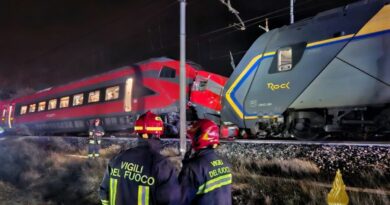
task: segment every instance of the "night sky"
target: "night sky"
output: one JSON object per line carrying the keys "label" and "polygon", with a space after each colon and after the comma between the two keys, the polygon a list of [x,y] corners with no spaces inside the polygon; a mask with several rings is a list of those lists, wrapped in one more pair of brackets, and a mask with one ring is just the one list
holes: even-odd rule
{"label": "night sky", "polygon": [[[4,98],[20,89],[31,88],[36,90],[65,83],[151,58],[164,56],[179,59],[179,2],[175,0],[0,0],[0,97]],[[233,53],[236,64],[255,39],[264,32],[257,26],[264,23],[265,16],[269,18],[270,29],[289,24],[289,0],[231,0],[232,6],[240,12],[240,17],[245,21],[256,18],[246,23],[247,29],[242,31],[228,25],[238,22],[235,16],[218,0],[187,0],[187,59],[201,65],[204,69],[227,76],[231,75],[232,69],[230,65],[229,50]],[[350,3],[355,0],[297,0],[295,17],[296,21],[312,16],[319,12]]]}

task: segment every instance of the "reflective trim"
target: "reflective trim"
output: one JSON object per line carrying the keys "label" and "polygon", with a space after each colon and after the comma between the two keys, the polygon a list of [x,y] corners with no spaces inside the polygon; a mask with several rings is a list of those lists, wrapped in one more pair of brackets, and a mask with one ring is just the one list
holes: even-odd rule
{"label": "reflective trim", "polygon": [[232,183],[232,175],[230,174],[226,174],[210,180],[205,183],[198,188],[198,192],[195,194],[204,194],[214,190],[223,186],[224,186],[228,185]]}
{"label": "reflective trim", "polygon": [[149,205],[149,186],[138,186],[138,201],[137,205]]}
{"label": "reflective trim", "polygon": [[89,140],[89,144],[95,144],[95,140]]}
{"label": "reflective trim", "polygon": [[117,184],[118,180],[113,178],[110,178],[110,205],[114,205],[116,204],[116,200]]}
{"label": "reflective trim", "polygon": [[107,200],[101,200],[102,205],[109,205],[109,201]]}
{"label": "reflective trim", "polygon": [[161,131],[164,129],[161,127],[146,127],[146,130],[149,131]]}
{"label": "reflective trim", "polygon": [[143,130],[143,127],[141,126],[135,126],[134,129],[134,130],[138,131],[136,130]]}

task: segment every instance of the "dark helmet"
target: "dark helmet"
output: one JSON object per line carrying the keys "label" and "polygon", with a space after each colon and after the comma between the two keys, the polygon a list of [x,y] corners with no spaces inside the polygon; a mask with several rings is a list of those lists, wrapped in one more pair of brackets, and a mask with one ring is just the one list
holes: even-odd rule
{"label": "dark helmet", "polygon": [[160,135],[162,135],[164,131],[164,124],[161,118],[155,114],[149,111],[146,112],[146,113],[142,115],[136,120],[134,129],[136,133],[137,133],[144,138],[149,138],[151,137],[160,138]]}
{"label": "dark helmet", "polygon": [[96,118],[95,120],[94,118],[93,125],[96,125],[97,122],[99,126],[101,123],[101,122],[100,118]]}
{"label": "dark helmet", "polygon": [[187,135],[188,135],[192,142],[192,148],[197,151],[201,149],[208,148],[208,147],[215,148],[219,145],[219,129],[217,125],[212,121],[207,119],[201,119],[193,124],[191,128],[187,131]]}

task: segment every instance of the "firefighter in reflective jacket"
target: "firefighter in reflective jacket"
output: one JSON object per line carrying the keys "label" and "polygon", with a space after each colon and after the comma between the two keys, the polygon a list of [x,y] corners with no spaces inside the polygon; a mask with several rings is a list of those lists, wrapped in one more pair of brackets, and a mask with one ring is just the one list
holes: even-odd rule
{"label": "firefighter in reflective jacket", "polygon": [[100,125],[101,123],[100,119],[98,118],[96,119],[95,119],[92,125],[89,129],[88,149],[88,157],[91,158],[95,157],[99,157],[99,153],[100,149],[101,139],[104,134],[104,130],[102,126]]}
{"label": "firefighter in reflective jacket", "polygon": [[183,167],[179,176],[179,180],[182,190],[182,204],[201,205],[228,205],[232,204],[231,191],[232,177],[230,164],[228,162],[216,155],[214,150],[219,144],[219,128],[214,122],[206,119],[198,120],[188,131],[187,134],[190,138],[192,143],[191,145],[195,153],[190,156],[187,154],[183,161]]}
{"label": "firefighter in reflective jacket", "polygon": [[159,204],[170,205],[176,205],[180,203],[180,188],[177,177],[177,173],[174,167],[170,162],[167,157],[162,156],[160,153],[162,147],[159,139],[163,131],[163,122],[160,117],[148,111],[135,122],[135,130],[138,134],[138,145],[135,147],[122,152],[113,158],[109,163],[100,187],[100,198],[103,205],[155,205]]}

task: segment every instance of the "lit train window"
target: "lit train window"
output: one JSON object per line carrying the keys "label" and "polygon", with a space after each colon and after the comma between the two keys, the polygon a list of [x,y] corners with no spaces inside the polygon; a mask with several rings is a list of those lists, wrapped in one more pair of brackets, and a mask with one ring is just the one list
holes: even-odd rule
{"label": "lit train window", "polygon": [[100,100],[100,91],[98,90],[90,92],[89,91],[88,103],[97,102]]}
{"label": "lit train window", "polygon": [[39,102],[38,107],[38,113],[40,111],[44,111],[46,106],[46,102],[44,100],[43,102]]}
{"label": "lit train window", "polygon": [[29,112],[32,113],[36,111],[36,104],[30,104],[29,107]]}
{"label": "lit train window", "polygon": [[73,101],[72,105],[75,106],[84,104],[83,103],[83,101],[84,97],[82,92],[81,94],[77,94],[73,96]]}
{"label": "lit train window", "polygon": [[111,100],[118,99],[119,97],[119,86],[112,86],[114,87],[110,87],[106,89],[106,93],[105,98],[106,101]]}
{"label": "lit train window", "polygon": [[292,69],[292,51],[291,47],[287,47],[289,48],[283,48],[278,50],[278,71],[288,71]]}
{"label": "lit train window", "polygon": [[60,108],[64,108],[69,107],[69,96],[65,97],[62,97],[60,100]]}
{"label": "lit train window", "polygon": [[20,114],[22,115],[27,113],[27,106],[22,106],[20,110]]}
{"label": "lit train window", "polygon": [[51,110],[56,109],[57,105],[57,99],[52,99],[51,101],[50,99],[48,106],[48,110]]}

